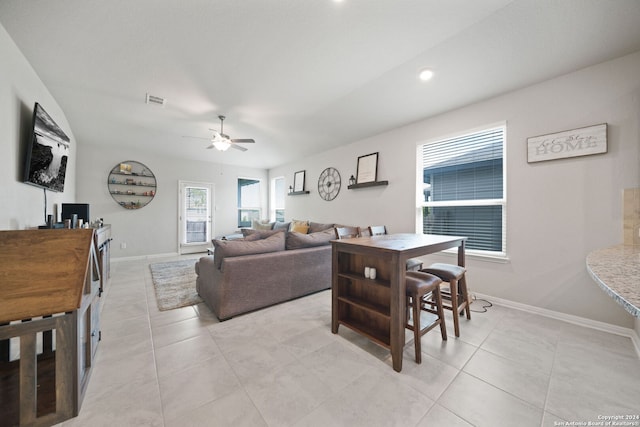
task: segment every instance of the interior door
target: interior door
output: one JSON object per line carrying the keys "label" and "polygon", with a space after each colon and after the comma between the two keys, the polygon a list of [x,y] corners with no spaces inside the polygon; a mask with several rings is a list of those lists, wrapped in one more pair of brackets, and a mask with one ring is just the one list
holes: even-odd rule
{"label": "interior door", "polygon": [[214,234],[213,229],[213,219],[214,185],[211,183],[204,183],[184,181],[180,181],[179,190],[180,205],[179,220],[179,228],[180,232],[179,241],[179,254],[206,252],[208,247],[211,247],[211,241]]}

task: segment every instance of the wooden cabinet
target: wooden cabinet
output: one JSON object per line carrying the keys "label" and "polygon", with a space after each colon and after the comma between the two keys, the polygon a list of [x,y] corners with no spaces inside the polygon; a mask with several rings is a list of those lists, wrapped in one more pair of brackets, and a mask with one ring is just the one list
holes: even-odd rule
{"label": "wooden cabinet", "polygon": [[103,225],[102,227],[96,228],[94,237],[100,272],[100,294],[103,293],[108,285],[110,278],[110,259],[111,243],[112,239],[111,234],[111,225]]}
{"label": "wooden cabinet", "polygon": [[103,275],[98,258],[96,232],[92,229],[50,229],[42,230],[0,231],[0,270],[3,274],[0,290],[0,360],[0,388],[2,395],[0,402],[0,426],[48,426],[59,423],[78,414],[89,380],[100,337],[101,279]]}

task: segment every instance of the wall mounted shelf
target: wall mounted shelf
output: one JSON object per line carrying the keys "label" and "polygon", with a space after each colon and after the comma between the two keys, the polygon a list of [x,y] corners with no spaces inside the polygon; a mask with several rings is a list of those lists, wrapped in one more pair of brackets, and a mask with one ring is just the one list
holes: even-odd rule
{"label": "wall mounted shelf", "polygon": [[363,183],[358,183],[350,185],[346,188],[351,189],[355,189],[371,187],[380,186],[384,186],[388,185],[389,182],[385,180],[386,181],[378,181]]}
{"label": "wall mounted shelf", "polygon": [[306,194],[310,194],[310,191],[299,191],[295,192],[292,192],[288,193],[289,196],[302,195]]}
{"label": "wall mounted shelf", "polygon": [[145,206],[155,197],[157,184],[155,176],[144,164],[134,161],[128,161],[117,164],[110,172],[108,178],[108,190],[113,199],[121,206],[127,209],[139,209]]}

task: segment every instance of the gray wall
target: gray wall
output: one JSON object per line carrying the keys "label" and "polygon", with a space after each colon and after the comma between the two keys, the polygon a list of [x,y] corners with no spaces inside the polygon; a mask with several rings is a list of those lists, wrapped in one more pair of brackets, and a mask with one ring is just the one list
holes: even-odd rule
{"label": "gray wall", "polygon": [[[261,179],[263,204],[266,212],[268,190],[267,171],[263,169],[246,168],[170,158],[131,148],[97,146],[82,140],[78,161],[77,199],[79,203],[89,203],[92,218],[102,217],[106,223],[111,224],[114,240],[112,246],[112,258],[123,258],[165,254],[175,254],[178,250],[178,226],[179,180],[214,183],[214,235],[229,234],[237,229],[237,177],[247,177]],[[135,210],[125,209],[117,204],[108,192],[107,179],[109,173],[119,162],[134,160],[145,164],[155,175],[157,182],[156,194],[153,200],[143,208]],[[121,243],[126,243],[126,249],[121,248]]]}
{"label": "gray wall", "polygon": [[[507,121],[507,221],[509,262],[503,263],[468,257],[470,286],[473,291],[532,306],[632,328],[633,318],[601,291],[588,275],[585,266],[586,255],[594,249],[622,243],[622,190],[640,185],[640,52],[595,66],[363,140],[270,171],[270,177],[285,176],[290,186],[295,171],[306,170],[311,195],[286,197],[286,217],[357,225],[386,224],[392,232],[413,232],[416,228],[416,148],[421,142],[500,122]],[[608,122],[608,153],[604,154],[531,164],[527,164],[526,141],[528,137],[556,132]],[[389,180],[389,186],[354,190],[346,190],[346,180],[356,172],[357,157],[379,151],[379,180]],[[342,175],[343,188],[332,203],[321,200],[317,192],[317,177],[328,166],[336,167]],[[438,255],[429,260],[453,260],[452,256]]]}
{"label": "gray wall", "polygon": [[46,223],[44,190],[22,183],[24,152],[31,130],[33,109],[35,102],[39,102],[47,112],[69,137],[71,142],[69,159],[66,174],[65,192],[61,193],[47,191],[47,213],[52,214],[55,206],[59,208],[61,203],[75,201],[76,161],[78,146],[65,115],[48,90],[1,25],[0,26],[0,151],[0,225],[0,230],[33,228]]}

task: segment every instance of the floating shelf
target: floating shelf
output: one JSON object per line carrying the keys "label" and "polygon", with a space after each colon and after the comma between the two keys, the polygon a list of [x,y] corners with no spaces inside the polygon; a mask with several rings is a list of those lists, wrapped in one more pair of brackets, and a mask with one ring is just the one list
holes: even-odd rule
{"label": "floating shelf", "polygon": [[358,183],[351,185],[350,185],[346,188],[350,189],[354,189],[371,187],[380,186],[384,186],[388,185],[388,181],[384,180],[386,181],[379,181],[363,183]]}
{"label": "floating shelf", "polygon": [[289,196],[302,195],[306,194],[310,194],[310,191],[298,191],[294,192],[288,193]]}

